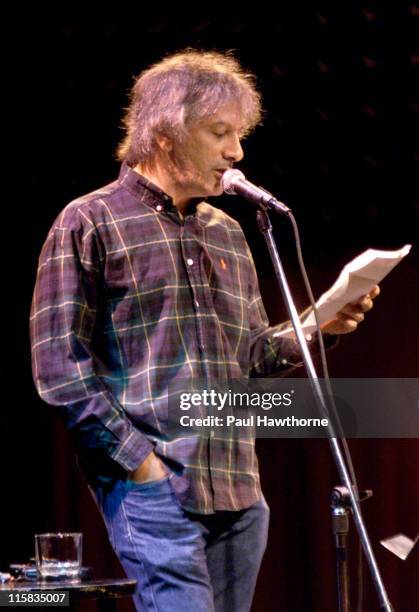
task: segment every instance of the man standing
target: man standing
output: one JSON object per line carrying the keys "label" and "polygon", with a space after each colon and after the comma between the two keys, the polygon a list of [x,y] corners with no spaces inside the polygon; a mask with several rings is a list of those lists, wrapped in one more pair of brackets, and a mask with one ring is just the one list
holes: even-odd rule
{"label": "man standing", "polygon": [[[59,408],[64,420],[73,433],[78,455],[104,517],[111,542],[127,574],[139,580],[135,601],[138,610],[243,612],[250,609],[257,575],[267,541],[268,509],[260,488],[257,460],[252,439],[232,439],[199,435],[170,437],[165,427],[169,384],[184,379],[205,379],[210,387],[216,380],[289,373],[302,360],[295,341],[273,337],[278,328],[269,326],[259,292],[257,276],[245,238],[237,222],[204,201],[204,197],[222,194],[221,174],[243,158],[241,139],[261,121],[260,99],[252,79],[230,55],[186,51],[167,58],[142,73],[135,82],[125,120],[126,134],[118,152],[122,165],[118,180],[69,204],[55,221],[41,253],[31,317],[34,381],[43,400]],[[355,330],[379,289],[346,307],[322,330],[329,335]]]}

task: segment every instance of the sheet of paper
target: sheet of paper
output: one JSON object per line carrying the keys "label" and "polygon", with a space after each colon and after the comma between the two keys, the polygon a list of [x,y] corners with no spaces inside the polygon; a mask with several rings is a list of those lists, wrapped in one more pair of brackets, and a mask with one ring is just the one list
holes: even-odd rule
{"label": "sheet of paper", "polygon": [[[369,249],[355,258],[344,267],[332,287],[322,295],[316,303],[320,325],[334,318],[341,308],[348,303],[354,302],[367,293],[376,285],[409,253],[412,245],[408,244],[400,249],[392,251]],[[302,325],[305,334],[311,334],[315,329],[315,319],[312,311],[304,321]],[[293,328],[289,326],[274,335],[281,336],[294,336]]]}
{"label": "sheet of paper", "polygon": [[396,535],[386,539],[379,541],[383,546],[392,552],[397,556],[403,560],[405,560],[413,549],[418,540],[417,536],[414,541],[403,534],[396,534]]}

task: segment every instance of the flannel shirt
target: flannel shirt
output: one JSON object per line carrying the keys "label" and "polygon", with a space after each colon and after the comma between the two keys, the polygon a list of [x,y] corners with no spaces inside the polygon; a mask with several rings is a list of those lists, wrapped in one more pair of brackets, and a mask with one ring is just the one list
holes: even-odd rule
{"label": "flannel shirt", "polygon": [[260,485],[254,438],[246,432],[230,439],[199,435],[170,437],[165,430],[169,383],[183,379],[205,379],[210,386],[212,381],[287,374],[301,362],[300,352],[294,340],[272,337],[281,326],[270,327],[264,310],[253,260],[242,230],[234,219],[205,202],[194,202],[183,219],[169,196],[123,163],[118,180],[69,204],[54,222],[41,253],[31,312],[31,335],[34,382],[42,399],[58,408],[68,427],[73,431],[80,462],[93,486],[108,483],[136,468],[153,449],[171,471],[173,487],[183,508],[205,514],[220,510],[239,510],[250,506],[260,498]]}

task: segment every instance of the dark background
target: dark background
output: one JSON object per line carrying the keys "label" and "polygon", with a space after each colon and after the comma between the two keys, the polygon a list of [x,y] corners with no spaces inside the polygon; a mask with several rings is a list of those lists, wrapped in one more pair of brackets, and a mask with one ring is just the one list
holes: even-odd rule
{"label": "dark background", "polygon": [[[33,533],[55,530],[82,530],[85,535],[85,562],[94,566],[98,577],[122,573],[107,542],[101,521],[76,465],[67,432],[36,395],[31,379],[27,321],[39,252],[53,219],[68,201],[114,179],[119,169],[113,154],[121,135],[121,114],[133,76],[163,55],[188,46],[206,49],[233,50],[244,65],[256,73],[266,109],[264,124],[245,143],[245,158],[241,167],[251,180],[266,187],[291,206],[299,223],[307,266],[316,296],[331,285],[343,264],[368,247],[393,249],[416,241],[419,190],[413,179],[418,170],[417,125],[419,102],[415,86],[417,82],[419,6],[413,2],[314,2],[306,6],[285,1],[277,11],[224,10],[204,17],[156,5],[155,14],[145,13],[139,4],[61,4],[61,9],[15,7],[15,14],[2,25],[13,38],[5,57],[13,67],[12,95],[16,112],[2,119],[13,130],[15,148],[3,210],[6,217],[3,266],[6,276],[4,334],[5,370],[1,436],[3,479],[0,567],[4,572],[10,562],[26,561],[33,553]],[[326,440],[263,440],[258,442],[263,488],[272,512],[269,546],[259,578],[253,611],[322,612],[335,610],[334,550],[331,538],[328,495],[337,478]],[[401,531],[413,538],[419,529],[418,440],[350,440],[361,489],[372,488],[375,496],[363,507],[367,525],[383,577],[396,611],[411,612],[419,607],[417,581],[417,549],[404,563],[379,545],[379,540]],[[329,355],[331,375],[346,377],[417,377],[419,372],[418,293],[418,254],[415,245],[407,258],[382,282],[382,293],[366,322]],[[224,195],[217,204],[241,222],[255,257],[267,310],[273,324],[283,319],[285,312],[250,204]],[[274,219],[275,233],[299,308],[306,306],[290,230],[285,220]],[[378,610],[376,595],[367,572],[364,610]],[[353,529],[351,554],[354,561],[356,537]]]}

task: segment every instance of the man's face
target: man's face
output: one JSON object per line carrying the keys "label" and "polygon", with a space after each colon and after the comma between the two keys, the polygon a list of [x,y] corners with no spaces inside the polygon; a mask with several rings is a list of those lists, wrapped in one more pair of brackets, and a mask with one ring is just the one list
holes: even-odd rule
{"label": "man's face", "polygon": [[174,176],[178,189],[185,197],[190,198],[220,195],[223,191],[221,184],[221,178],[224,171],[243,158],[243,151],[240,144],[243,129],[240,108],[238,104],[231,103],[221,107],[216,113],[209,118],[201,120],[191,126],[185,141],[181,144],[173,144],[172,159],[174,166]]}

